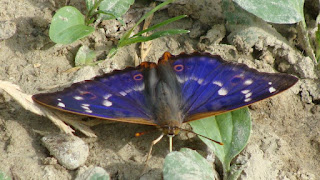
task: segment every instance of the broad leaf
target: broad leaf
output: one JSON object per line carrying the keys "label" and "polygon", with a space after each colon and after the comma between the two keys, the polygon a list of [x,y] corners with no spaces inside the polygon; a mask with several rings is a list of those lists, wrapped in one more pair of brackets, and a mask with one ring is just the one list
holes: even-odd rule
{"label": "broad leaf", "polygon": [[218,141],[224,143],[224,145],[220,145],[202,137],[198,137],[210,147],[222,163],[225,171],[230,171],[230,163],[233,158],[243,150],[246,145],[248,141],[251,129],[251,120],[248,108],[246,107],[241,109],[219,115],[210,117],[203,119],[195,121],[190,122],[194,132]]}
{"label": "broad leaf", "polygon": [[268,22],[286,24],[291,24],[299,22],[303,20],[304,20],[304,16],[303,11],[304,0],[232,0],[235,2],[244,9]]}
{"label": "broad leaf", "polygon": [[104,12],[112,14],[113,16],[105,14],[101,14],[101,18],[105,20],[114,19],[115,17],[118,18],[120,17],[127,12],[130,7],[134,2],[134,0],[106,0],[102,1],[99,7],[99,10],[104,11]]}
{"label": "broad leaf", "polygon": [[204,158],[198,153],[196,151],[189,149],[185,148],[181,148],[180,152],[176,151],[172,152],[166,156],[164,164],[163,172],[163,176],[164,180],[182,180],[189,179],[200,180],[211,179],[209,180],[215,179],[214,175],[215,176],[212,165]]}
{"label": "broad leaf", "polygon": [[90,11],[93,7],[96,0],[85,0],[87,11]]}
{"label": "broad leaf", "polygon": [[92,33],[95,29],[93,27],[87,26],[86,27],[84,17],[80,12],[80,11],[73,7],[69,6],[65,6],[57,11],[57,12],[53,17],[49,32],[50,39],[56,43],[63,44],[69,44]]}
{"label": "broad leaf", "polygon": [[93,60],[95,57],[95,52],[88,48],[90,47],[84,45],[80,47],[76,55],[75,60],[75,64],[76,66],[80,66],[87,65],[93,62]]}
{"label": "broad leaf", "polygon": [[5,172],[0,171],[0,180],[11,180],[11,178],[4,173]]}

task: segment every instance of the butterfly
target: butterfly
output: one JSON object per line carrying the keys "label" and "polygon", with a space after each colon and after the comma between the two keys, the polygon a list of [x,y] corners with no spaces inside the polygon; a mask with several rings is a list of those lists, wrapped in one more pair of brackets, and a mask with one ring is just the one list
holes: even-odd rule
{"label": "butterfly", "polygon": [[270,97],[275,95],[293,86],[299,79],[289,74],[259,72],[243,64],[234,63],[223,60],[220,56],[207,53],[202,53],[182,54],[175,56],[166,51],[157,63],[145,62],[136,67],[129,67],[123,70],[116,70],[93,79],[73,84],[69,87],[59,92],[35,94],[32,98],[36,103],[67,112],[110,120],[156,126],[162,130],[164,135],[171,137],[178,134],[183,123],[219,114],[240,108]]}

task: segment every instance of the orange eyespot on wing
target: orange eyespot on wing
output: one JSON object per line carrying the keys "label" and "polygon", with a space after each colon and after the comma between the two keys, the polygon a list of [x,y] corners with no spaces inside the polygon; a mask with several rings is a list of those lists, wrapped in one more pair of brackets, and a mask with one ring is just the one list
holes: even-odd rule
{"label": "orange eyespot on wing", "polygon": [[179,72],[183,71],[184,67],[182,64],[178,64],[173,67],[173,69],[177,72]]}
{"label": "orange eyespot on wing", "polygon": [[143,79],[143,75],[140,73],[133,76],[134,81],[135,80],[138,81]]}

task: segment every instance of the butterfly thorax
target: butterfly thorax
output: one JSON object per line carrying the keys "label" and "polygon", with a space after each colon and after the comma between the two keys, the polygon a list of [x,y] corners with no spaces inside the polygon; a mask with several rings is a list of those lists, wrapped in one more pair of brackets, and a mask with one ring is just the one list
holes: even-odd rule
{"label": "butterfly thorax", "polygon": [[154,119],[162,130],[164,134],[171,135],[177,135],[179,132],[183,119],[180,104],[181,106],[181,100],[179,95],[175,94],[175,93],[171,88],[169,85],[164,82],[160,81],[157,87],[156,92],[157,95],[155,100],[156,100],[153,106]]}
{"label": "butterfly thorax", "polygon": [[158,124],[159,128],[162,129],[163,133],[169,135],[176,135],[179,133],[181,125],[183,121],[182,105],[181,90],[180,86],[174,73],[170,65],[168,64],[162,64],[156,69],[152,69],[148,72],[149,74],[149,79],[146,79],[146,83],[145,81],[147,91],[146,94],[148,100],[151,107],[154,121]]}

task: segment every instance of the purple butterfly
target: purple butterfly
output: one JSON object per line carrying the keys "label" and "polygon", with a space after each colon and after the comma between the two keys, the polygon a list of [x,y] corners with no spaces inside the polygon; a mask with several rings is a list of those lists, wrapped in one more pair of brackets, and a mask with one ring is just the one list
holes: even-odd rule
{"label": "purple butterfly", "polygon": [[174,56],[166,52],[158,63],[144,62],[137,67],[130,67],[120,71],[118,70],[96,77],[92,80],[85,81],[74,84],[60,92],[37,94],[33,96],[33,100],[40,104],[53,108],[77,114],[117,121],[158,126],[166,135],[173,136],[179,133],[182,122],[183,123],[219,114],[246,106],[277,94],[293,86],[299,80],[295,77],[290,75],[278,73],[262,73],[243,64],[238,64],[225,61],[219,56],[204,53],[182,54]]}

